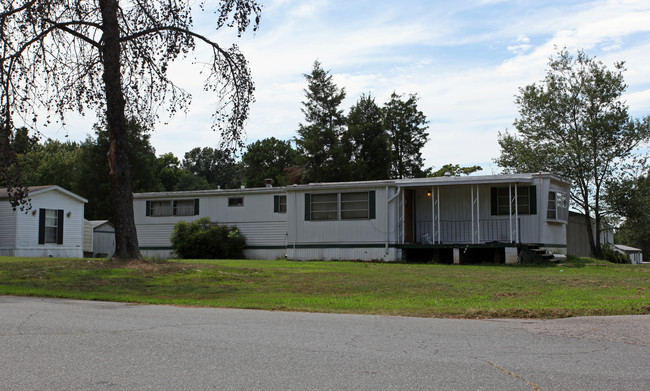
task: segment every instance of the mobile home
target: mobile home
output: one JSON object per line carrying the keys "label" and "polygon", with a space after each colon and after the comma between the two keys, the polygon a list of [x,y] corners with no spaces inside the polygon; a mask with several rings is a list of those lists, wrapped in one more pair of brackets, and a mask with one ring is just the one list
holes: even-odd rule
{"label": "mobile home", "polygon": [[169,238],[175,222],[207,217],[218,223],[237,226],[247,239],[246,257],[265,259],[285,258],[303,260],[319,259],[326,260],[342,259],[391,261],[421,258],[439,258],[461,263],[475,255],[488,256],[507,262],[519,262],[523,252],[533,248],[554,253],[565,253],[570,183],[552,173],[427,178],[357,182],[323,183],[265,188],[134,194],[134,208],[139,239],[143,252],[168,255],[171,250]]}
{"label": "mobile home", "polygon": [[0,255],[40,257],[83,257],[84,205],[88,200],[58,186],[36,186],[28,188],[28,193],[31,200],[31,209],[27,211],[13,210],[8,200],[8,194],[6,189],[0,189]]}

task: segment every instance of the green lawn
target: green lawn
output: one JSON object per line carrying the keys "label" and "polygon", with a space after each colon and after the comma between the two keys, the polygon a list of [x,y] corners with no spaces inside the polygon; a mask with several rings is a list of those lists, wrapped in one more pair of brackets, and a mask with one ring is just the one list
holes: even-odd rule
{"label": "green lawn", "polygon": [[108,264],[105,260],[93,259],[14,258],[0,257],[0,295],[38,296],[145,303],[275,310],[397,315],[428,317],[526,317],[545,318],[588,315],[650,314],[650,268],[646,265],[618,265],[600,261],[570,258],[565,264],[545,266],[473,266],[388,263],[267,261],[249,260],[210,260],[172,261],[127,267]]}

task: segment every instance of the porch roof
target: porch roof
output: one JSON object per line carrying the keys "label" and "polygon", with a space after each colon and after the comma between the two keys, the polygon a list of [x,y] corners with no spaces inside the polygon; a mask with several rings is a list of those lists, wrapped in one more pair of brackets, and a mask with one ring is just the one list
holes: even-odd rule
{"label": "porch roof", "polygon": [[556,175],[549,173],[528,173],[524,174],[518,174],[471,176],[448,176],[429,178],[416,178],[395,180],[395,185],[399,187],[422,187],[441,186],[464,185],[497,184],[528,183],[533,183],[543,178],[550,178],[567,185],[571,185],[568,181]]}

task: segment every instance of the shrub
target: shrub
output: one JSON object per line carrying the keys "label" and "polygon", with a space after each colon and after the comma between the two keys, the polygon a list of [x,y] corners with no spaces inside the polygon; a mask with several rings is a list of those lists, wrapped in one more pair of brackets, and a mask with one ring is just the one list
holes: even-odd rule
{"label": "shrub", "polygon": [[185,259],[234,259],[243,258],[243,251],[246,242],[244,237],[236,227],[219,225],[215,222],[211,222],[208,218],[202,218],[190,223],[184,222],[176,223],[171,237],[172,247],[176,256]]}
{"label": "shrub", "polygon": [[601,246],[601,252],[604,259],[610,262],[620,264],[624,264],[631,263],[626,255],[621,253],[614,250],[612,246],[608,245]]}

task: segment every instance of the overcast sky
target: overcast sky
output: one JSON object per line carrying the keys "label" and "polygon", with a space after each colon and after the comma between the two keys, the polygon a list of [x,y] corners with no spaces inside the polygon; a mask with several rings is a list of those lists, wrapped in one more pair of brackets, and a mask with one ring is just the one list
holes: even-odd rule
{"label": "overcast sky", "polygon": [[[484,166],[483,175],[499,172],[491,161],[499,155],[498,131],[511,130],[518,111],[513,101],[518,88],[543,79],[549,57],[557,51],[553,47],[566,47],[572,54],[581,48],[611,68],[616,61],[626,61],[625,80],[629,86],[625,98],[633,117],[650,116],[650,0],[580,1],[576,0],[514,1],[486,0],[462,1],[412,0],[262,0],[263,8],[260,29],[237,40],[231,34],[211,33],[224,47],[236,42],[250,62],[256,87],[256,98],[246,130],[246,144],[272,136],[285,141],[295,137],[298,124],[305,121],[300,107],[306,85],[304,74],[310,72],[316,58],[334,77],[335,83],[346,91],[347,97],[343,104],[346,114],[362,93],[371,93],[381,106],[392,93],[416,93],[420,98],[418,105],[429,121],[429,140],[423,152],[426,166],[436,168],[446,163]],[[217,146],[219,137],[210,129],[212,112],[216,105],[214,97],[201,92],[199,68],[186,62],[172,68],[177,81],[195,96],[189,115],[178,114],[168,125],[158,125],[151,137],[158,155],[171,151],[181,159],[184,153],[197,146]],[[91,132],[91,123],[72,119],[65,129],[58,128],[43,130],[46,137],[82,140]],[[195,19],[198,29],[207,32],[214,15],[207,13]]]}

